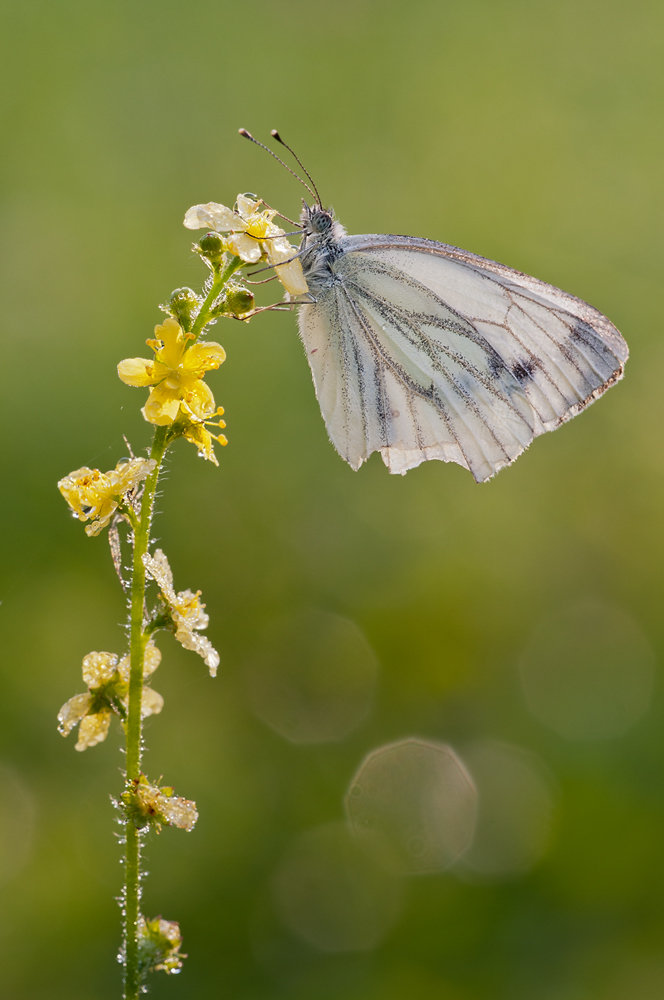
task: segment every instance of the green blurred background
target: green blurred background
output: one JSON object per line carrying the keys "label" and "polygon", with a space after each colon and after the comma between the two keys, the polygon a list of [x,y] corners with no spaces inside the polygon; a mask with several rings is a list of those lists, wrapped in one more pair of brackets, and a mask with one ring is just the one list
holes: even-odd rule
{"label": "green blurred background", "polygon": [[[215,327],[229,360],[209,381],[227,412],[229,443],[216,470],[182,442],[171,458],[157,530],[180,587],[200,587],[212,618],[209,634],[223,656],[217,680],[168,636],[155,686],[167,699],[163,715],[149,722],[147,768],[196,801],[202,816],[193,834],[167,829],[148,848],[145,911],[181,921],[189,958],[180,977],[153,976],[154,997],[262,1000],[654,1000],[664,995],[664,702],[657,682],[640,719],[612,739],[568,739],[530,712],[519,677],[520,657],[565,609],[590,601],[625,622],[657,653],[662,645],[661,265],[663,242],[664,9],[655,1],[357,0],[231,3],[226,0],[4,0],[0,14],[2,153],[0,321],[3,332],[2,693],[0,796],[2,991],[7,1000],[101,1000],[120,996],[116,894],[121,880],[109,793],[120,789],[120,734],[81,755],[55,731],[56,711],[81,686],[80,659],[92,649],[122,650],[123,600],[103,538],[89,540],[68,513],[54,483],[82,464],[108,469],[126,452],[122,432],[140,450],[150,437],[139,411],[145,394],[118,382],[117,360],[141,353],[172,287],[200,284],[204,273],[180,221],[187,206],[254,190],[288,214],[297,213],[301,190],[283,169],[236,134],[242,125],[264,139],[275,126],[293,143],[349,232],[404,232],[452,243],[534,274],[588,300],[612,317],[632,348],[625,382],[483,487],[459,467],[430,463],[402,477],[389,477],[378,456],[354,474],[328,444],[292,316],[275,314]],[[463,747],[485,739],[522,747],[547,771],[554,816],[543,855],[523,873],[487,878],[450,873],[409,879],[398,919],[374,949],[332,952],[313,946],[281,923],[273,875],[299,835],[341,818],[348,782],[368,750],[411,734]],[[293,745],[256,717],[245,677],[258,634],[271,619],[312,607],[350,619],[363,631],[381,666],[372,712],[347,738],[324,744]],[[629,656],[611,670],[631,676]]]}

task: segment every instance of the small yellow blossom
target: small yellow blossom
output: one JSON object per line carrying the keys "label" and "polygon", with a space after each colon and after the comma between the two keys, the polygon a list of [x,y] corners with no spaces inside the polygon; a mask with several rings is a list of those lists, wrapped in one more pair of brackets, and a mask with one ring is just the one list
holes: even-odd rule
{"label": "small yellow blossom", "polygon": [[156,549],[154,557],[146,553],[143,557],[143,562],[149,575],[156,581],[169,608],[175,629],[175,637],[185,648],[198,653],[208,667],[211,676],[215,677],[220,660],[219,655],[206,637],[200,635],[199,631],[206,628],[209,623],[209,617],[203,610],[205,606],[200,603],[200,590],[195,593],[188,590],[176,594],[173,585],[173,576],[167,558],[161,549]]}
{"label": "small yellow blossom", "polygon": [[226,238],[227,249],[247,263],[257,263],[265,253],[269,264],[276,268],[276,274],[286,290],[293,295],[301,295],[309,292],[299,259],[291,260],[297,253],[284,236],[284,230],[272,223],[277,210],[269,209],[259,210],[261,200],[255,201],[245,195],[239,194],[237,200],[237,212],[223,205],[212,202],[191,207],[185,214],[184,224],[188,229],[209,228],[221,233],[230,233]]}
{"label": "small yellow blossom", "polygon": [[175,319],[168,317],[163,324],[155,326],[155,340],[146,341],[155,351],[154,359],[135,358],[123,360],[118,366],[118,374],[122,381],[131,386],[152,387],[148,400],[142,411],[146,420],[155,425],[173,424],[181,409],[195,421],[203,421],[215,413],[215,403],[212,391],[202,379],[207,371],[217,369],[226,358],[224,348],[218,343],[201,341],[191,344],[191,335],[185,334]]}
{"label": "small yellow blossom", "polygon": [[79,520],[92,522],[84,528],[89,536],[98,535],[109,523],[118,507],[126,500],[127,494],[131,493],[155,469],[156,461],[139,458],[133,458],[118,463],[115,469],[105,473],[85,467],[76,470],[58,482],[58,487],[74,514]]}
{"label": "small yellow blossom", "polygon": [[[114,653],[96,651],[84,656],[82,671],[84,681],[88,686],[88,692],[74,696],[66,702],[58,714],[59,730],[66,737],[76,725],[80,723],[78,740],[75,748],[81,751],[104,741],[109,732],[111,717],[114,711],[121,716],[128,711],[128,692],[130,669],[130,658],[127,654],[121,659]],[[141,713],[142,717],[160,713],[164,704],[162,696],[146,685],[142,690]],[[146,644],[143,675],[145,681],[159,665],[162,656],[151,638]]]}
{"label": "small yellow blossom", "polygon": [[168,974],[177,974],[182,967],[182,958],[188,957],[180,953],[182,938],[178,922],[168,921],[159,916],[151,920],[146,920],[143,915],[139,915],[138,924],[138,934],[139,960],[142,967],[151,972],[156,971],[164,971]]}

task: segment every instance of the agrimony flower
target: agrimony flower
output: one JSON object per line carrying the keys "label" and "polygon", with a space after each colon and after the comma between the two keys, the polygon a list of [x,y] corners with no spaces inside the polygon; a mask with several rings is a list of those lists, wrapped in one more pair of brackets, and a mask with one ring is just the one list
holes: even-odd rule
{"label": "agrimony flower", "polygon": [[[65,703],[58,714],[58,730],[66,737],[76,725],[80,723],[76,749],[81,751],[104,741],[109,731],[112,714],[117,714],[124,719],[128,710],[128,691],[130,675],[130,658],[128,654],[121,659],[115,653],[94,651],[84,656],[82,668],[83,679],[89,691],[74,696]],[[163,697],[147,685],[142,692],[141,713],[142,717],[160,713],[163,707]],[[161,654],[151,638],[146,645],[143,674],[144,680],[148,679],[157,667],[161,659]]]}
{"label": "agrimony flower", "polygon": [[156,467],[156,461],[147,459],[133,458],[120,461],[114,470],[105,473],[85,467],[76,470],[58,482],[58,488],[69,505],[75,517],[82,521],[90,521],[85,530],[89,536],[98,535],[109,523],[119,506],[126,502],[127,498]]}
{"label": "agrimony flower", "polygon": [[219,343],[200,341],[192,344],[193,336],[186,334],[176,320],[169,316],[162,324],[155,327],[155,339],[146,342],[155,352],[154,359],[135,358],[123,360],[118,366],[118,374],[122,381],[131,386],[152,387],[148,400],[142,411],[146,420],[155,425],[168,425],[174,422],[181,410],[194,421],[206,420],[214,414],[216,405],[212,392],[203,379],[206,372],[218,368],[227,357],[223,348]]}
{"label": "agrimony flower", "polygon": [[190,589],[176,594],[173,584],[173,575],[166,556],[161,549],[157,549],[153,557],[148,554],[143,555],[143,562],[148,573],[158,585],[164,600],[168,606],[176,639],[187,649],[198,653],[204,660],[212,677],[216,676],[220,658],[218,653],[207,638],[199,634],[200,630],[205,629],[209,623],[209,619],[200,600],[201,590],[194,594]]}
{"label": "agrimony flower", "polygon": [[233,210],[221,204],[212,202],[193,206],[185,213],[184,224],[188,229],[209,228],[219,233],[228,233],[225,242],[229,251],[247,263],[256,263],[265,255],[269,264],[275,266],[277,275],[287,291],[295,296],[309,292],[299,259],[291,260],[297,253],[284,236],[284,230],[272,223],[277,210],[266,208],[260,212],[261,200],[253,200],[250,196],[239,194],[236,202],[237,210]]}

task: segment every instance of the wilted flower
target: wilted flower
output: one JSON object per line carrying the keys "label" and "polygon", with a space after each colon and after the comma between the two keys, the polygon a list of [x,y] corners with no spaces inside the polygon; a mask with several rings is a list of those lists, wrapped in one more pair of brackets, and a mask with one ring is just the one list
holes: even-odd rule
{"label": "wilted flower", "polygon": [[200,591],[194,592],[187,590],[176,594],[173,585],[173,576],[167,558],[161,549],[156,549],[154,557],[146,553],[143,557],[143,562],[149,575],[156,581],[169,608],[175,630],[175,636],[184,648],[197,652],[204,660],[209,669],[211,676],[215,677],[220,660],[219,655],[206,637],[199,635],[199,631],[206,628],[209,623],[209,617],[203,610],[205,606],[200,603]]}
{"label": "wilted flower", "polygon": [[85,467],[76,470],[58,482],[58,487],[74,514],[79,520],[92,522],[84,529],[89,536],[97,535],[110,521],[118,507],[125,501],[127,497],[156,467],[156,461],[147,459],[133,458],[119,462],[115,469],[105,473]]}
{"label": "wilted flower", "polygon": [[140,914],[138,922],[138,935],[139,963],[144,974],[153,971],[164,971],[168,974],[178,974],[182,966],[182,958],[188,957],[180,953],[182,938],[178,922],[168,921],[159,916],[151,920],[147,920]]}
{"label": "wilted flower", "polygon": [[175,319],[168,317],[163,324],[155,326],[155,340],[148,340],[147,344],[155,350],[155,359],[133,358],[123,360],[118,366],[118,374],[122,381],[131,386],[152,387],[148,400],[142,411],[146,420],[155,425],[171,425],[179,415],[180,408],[197,422],[212,417],[215,411],[215,402],[212,392],[203,379],[206,372],[218,368],[227,356],[219,343],[201,341],[191,344],[192,335],[185,333]]}
{"label": "wilted flower", "polygon": [[122,796],[122,805],[127,819],[133,822],[139,829],[151,825],[159,831],[162,825],[171,825],[188,831],[192,830],[198,818],[198,814],[195,802],[175,795],[172,787],[154,785],[150,783],[145,775],[141,774],[138,778],[131,781]]}
{"label": "wilted flower", "polygon": [[269,208],[259,211],[262,202],[241,194],[237,198],[237,212],[215,202],[193,206],[185,214],[184,225],[189,229],[209,228],[221,233],[230,233],[226,238],[227,249],[247,263],[257,263],[264,254],[271,265],[275,266],[277,275],[287,291],[295,296],[309,292],[299,259],[291,260],[297,253],[284,236],[284,230],[272,223],[277,211]]}
{"label": "wilted flower", "polygon": [[[59,730],[65,737],[80,722],[79,735],[75,749],[82,751],[105,740],[108,733],[113,712],[124,718],[128,709],[128,690],[130,675],[130,658],[128,654],[120,660],[116,654],[102,651],[89,653],[83,660],[83,680],[88,686],[88,692],[74,696],[65,703],[58,714]],[[142,717],[160,713],[163,707],[163,697],[146,685],[142,690],[141,713]],[[143,675],[146,680],[154,671],[162,658],[152,639],[146,644]]]}

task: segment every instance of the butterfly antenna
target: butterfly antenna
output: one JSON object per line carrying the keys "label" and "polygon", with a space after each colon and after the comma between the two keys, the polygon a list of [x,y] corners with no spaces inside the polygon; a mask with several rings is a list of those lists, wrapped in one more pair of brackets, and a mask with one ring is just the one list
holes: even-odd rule
{"label": "butterfly antenna", "polygon": [[308,179],[310,181],[315,193],[318,205],[322,207],[322,203],[317,188],[313,179],[302,163],[300,159],[294,151],[281,137],[277,130],[271,130],[271,135],[274,139],[285,147],[289,151],[301,168]]}
{"label": "butterfly antenna", "polygon": [[[244,128],[239,128],[239,134],[248,139],[268,152],[272,156],[306,188],[314,200],[317,196],[317,193],[275,153],[268,147],[256,139]],[[305,174],[309,177],[305,169]]]}

